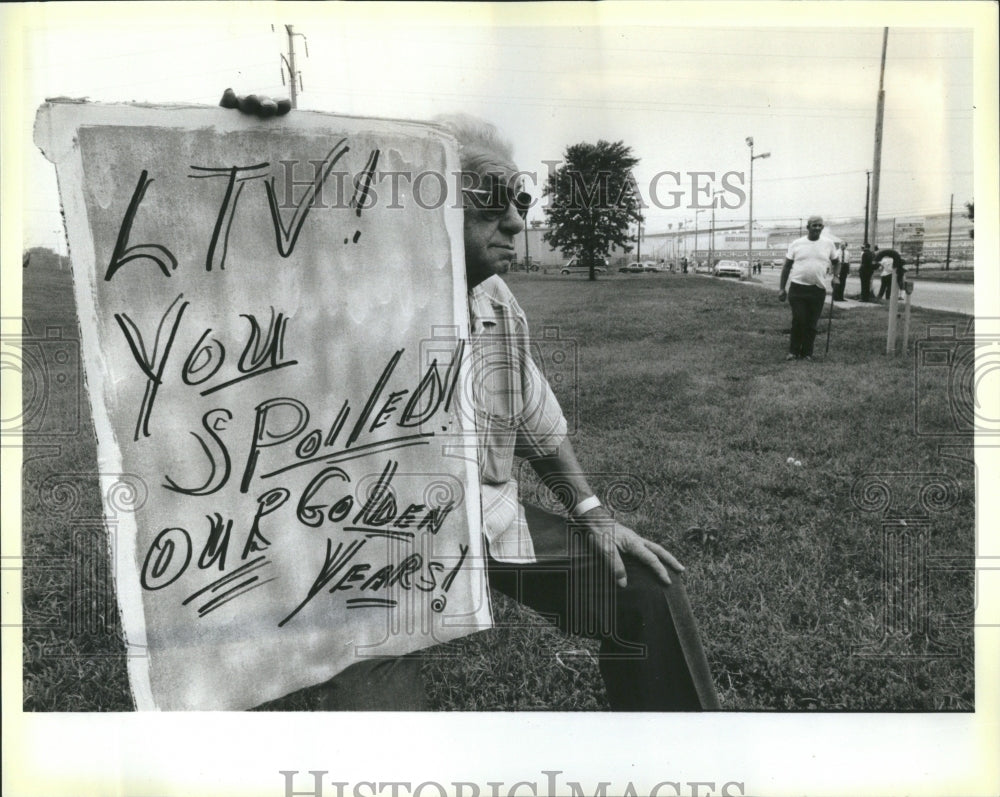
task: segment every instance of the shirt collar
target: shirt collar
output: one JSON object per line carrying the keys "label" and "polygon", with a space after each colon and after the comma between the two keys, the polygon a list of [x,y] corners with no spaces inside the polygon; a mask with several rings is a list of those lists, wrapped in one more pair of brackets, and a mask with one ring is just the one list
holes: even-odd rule
{"label": "shirt collar", "polygon": [[484,326],[495,326],[499,323],[494,300],[485,281],[469,290],[468,296],[471,326],[474,335]]}

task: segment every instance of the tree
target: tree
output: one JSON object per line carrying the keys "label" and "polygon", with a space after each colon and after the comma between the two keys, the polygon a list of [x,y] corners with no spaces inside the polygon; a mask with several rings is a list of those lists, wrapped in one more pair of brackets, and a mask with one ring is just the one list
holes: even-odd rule
{"label": "tree", "polygon": [[568,147],[564,155],[564,164],[549,174],[543,194],[551,199],[544,211],[552,227],[543,237],[545,241],[589,267],[589,278],[594,281],[596,267],[613,245],[627,252],[632,250],[627,237],[630,223],[643,221],[641,210],[644,206],[631,170],[639,163],[622,141],[610,143],[601,139],[597,144],[581,143]]}
{"label": "tree", "polygon": [[[967,210],[966,216],[970,221],[974,222],[974,200],[965,203]],[[974,238],[974,227],[969,230],[970,238]]]}

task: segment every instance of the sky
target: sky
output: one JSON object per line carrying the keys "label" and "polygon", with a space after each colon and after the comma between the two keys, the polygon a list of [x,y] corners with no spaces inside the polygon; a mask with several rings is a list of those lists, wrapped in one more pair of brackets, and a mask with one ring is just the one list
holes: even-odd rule
{"label": "sky", "polygon": [[[338,4],[278,7],[238,4],[211,5],[212,14],[185,13],[151,4],[124,4],[125,12],[82,14],[63,4],[43,4],[26,28],[20,56],[25,179],[24,246],[43,245],[64,251],[53,168],[32,144],[30,132],[35,109],[50,96],[88,97],[94,101],[216,104],[225,88],[288,97],[281,58],[289,46],[285,25],[293,25],[297,69],[301,75],[300,109],[397,118],[428,119],[439,113],[466,112],[494,121],[512,141],[520,168],[539,174],[538,196],[550,161],[558,161],[569,144],[621,139],[641,161],[634,174],[647,205],[645,230],[649,234],[696,222],[694,204],[706,205],[724,175],[748,192],[750,151],[744,140],[752,135],[756,154],[771,154],[754,162],[754,220],[768,227],[820,213],[834,230],[836,219],[864,215],[867,170],[872,170],[876,104],[883,28],[879,19],[853,18],[843,27],[833,18],[796,14],[748,19],[744,13],[687,16],[664,13],[674,7],[647,6],[642,16],[616,15],[588,5],[556,19],[484,5],[469,13],[442,12],[418,17],[400,8],[359,9]],[[952,193],[957,208],[973,198],[973,32],[947,16],[915,17],[914,23],[888,25],[880,217],[911,217],[947,211]],[[747,221],[747,202],[728,192],[730,208],[718,207],[717,223]],[[528,218],[544,218],[540,206]]]}

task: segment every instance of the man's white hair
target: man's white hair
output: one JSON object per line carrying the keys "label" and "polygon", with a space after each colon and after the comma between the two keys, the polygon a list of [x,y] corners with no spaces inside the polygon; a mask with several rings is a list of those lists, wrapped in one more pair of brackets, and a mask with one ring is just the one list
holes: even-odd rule
{"label": "man's white hair", "polygon": [[513,165],[513,149],[511,144],[492,123],[467,114],[456,113],[436,116],[433,121],[447,129],[458,141],[461,166],[463,172],[482,175],[488,166],[495,170],[497,161],[504,161]]}

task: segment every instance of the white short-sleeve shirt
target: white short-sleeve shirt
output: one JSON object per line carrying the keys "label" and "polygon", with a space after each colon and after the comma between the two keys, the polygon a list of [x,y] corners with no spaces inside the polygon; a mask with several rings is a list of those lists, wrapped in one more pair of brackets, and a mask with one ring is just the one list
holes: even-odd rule
{"label": "white short-sleeve shirt", "polygon": [[833,263],[839,261],[836,244],[831,240],[822,237],[815,241],[811,241],[807,236],[795,240],[790,244],[785,258],[793,261],[789,281],[803,285],[810,285],[821,287],[825,290],[829,288],[826,278],[830,271]]}

